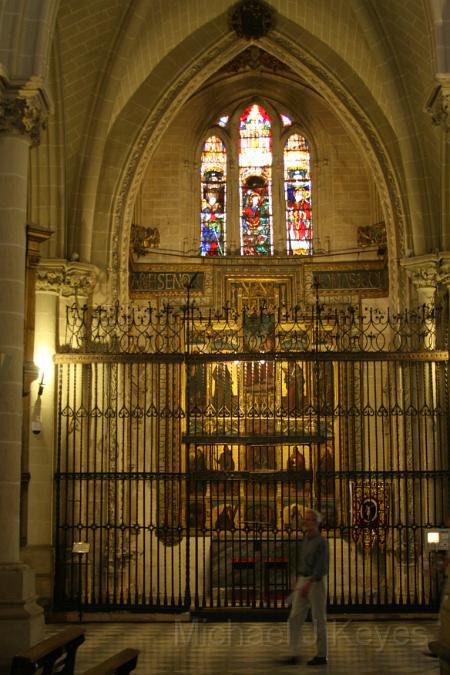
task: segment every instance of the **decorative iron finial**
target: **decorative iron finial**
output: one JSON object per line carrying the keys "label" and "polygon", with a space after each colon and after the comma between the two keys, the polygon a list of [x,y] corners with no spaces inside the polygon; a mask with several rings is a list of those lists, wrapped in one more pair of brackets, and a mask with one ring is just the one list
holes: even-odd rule
{"label": "decorative iron finial", "polygon": [[231,16],[231,26],[238,36],[247,39],[259,39],[265,36],[275,26],[275,19],[274,10],[266,3],[262,0],[242,0],[232,9]]}

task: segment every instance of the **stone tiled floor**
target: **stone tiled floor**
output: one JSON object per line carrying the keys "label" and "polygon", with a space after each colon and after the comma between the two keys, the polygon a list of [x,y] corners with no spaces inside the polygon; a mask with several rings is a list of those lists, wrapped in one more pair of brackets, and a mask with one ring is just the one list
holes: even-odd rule
{"label": "stone tiled floor", "polygon": [[[77,660],[77,674],[126,647],[134,647],[140,650],[136,673],[143,675],[178,673],[203,675],[242,674],[250,675],[276,673],[322,672],[337,675],[375,675],[405,673],[421,675],[439,674],[438,660],[425,655],[429,640],[437,637],[438,622],[405,619],[400,621],[329,621],[329,663],[327,667],[287,666],[279,665],[276,660],[287,653],[287,637],[286,624],[277,622],[239,623],[168,622],[160,623],[121,623],[85,624],[86,642],[79,648]],[[307,622],[305,629],[305,660],[315,653],[312,625]],[[52,624],[47,626],[47,636],[67,626]]]}

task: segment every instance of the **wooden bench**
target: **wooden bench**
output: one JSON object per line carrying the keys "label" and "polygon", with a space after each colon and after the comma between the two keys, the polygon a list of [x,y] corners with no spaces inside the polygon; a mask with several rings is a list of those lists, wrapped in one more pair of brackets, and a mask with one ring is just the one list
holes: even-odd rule
{"label": "wooden bench", "polygon": [[13,659],[11,669],[11,675],[30,675],[42,668],[42,675],[51,675],[54,670],[57,665],[59,675],[73,675],[74,672],[76,652],[79,646],[84,642],[85,638],[84,630],[79,627],[71,627],[45,640],[25,651],[16,655]]}
{"label": "wooden bench", "polygon": [[139,651],[135,649],[127,648],[106,660],[100,664],[91,668],[83,673],[83,675],[126,675],[136,668]]}

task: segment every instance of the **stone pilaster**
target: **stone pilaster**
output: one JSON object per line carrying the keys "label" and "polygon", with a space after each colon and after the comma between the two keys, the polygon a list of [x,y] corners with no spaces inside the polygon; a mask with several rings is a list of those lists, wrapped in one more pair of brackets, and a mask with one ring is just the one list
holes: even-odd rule
{"label": "stone pilaster", "polygon": [[440,246],[447,248],[450,246],[449,220],[450,216],[450,101],[450,73],[438,73],[435,78],[437,83],[434,88],[427,102],[425,109],[430,115],[433,124],[441,129],[442,133],[440,155],[441,177],[441,199]]}
{"label": "stone pilaster", "polygon": [[39,407],[40,432],[29,434],[29,454],[28,469],[30,477],[26,514],[27,526],[27,546],[21,550],[22,560],[28,564],[36,571],[36,591],[41,603],[45,607],[51,604],[53,592],[52,501],[49,497],[53,492],[54,457],[55,391],[54,369],[51,358],[55,351],[57,335],[58,299],[57,294],[37,291],[35,298],[35,359],[46,364],[44,376],[44,384],[41,395],[39,395],[39,382],[33,383],[31,391],[32,420],[34,421]]}
{"label": "stone pilaster", "polygon": [[424,304],[432,306],[435,304],[436,292],[439,282],[440,260],[440,255],[435,253],[403,259],[400,262],[401,267],[405,270],[413,285],[417,293],[419,306]]}
{"label": "stone pilaster", "polygon": [[26,273],[25,290],[24,352],[23,403],[22,445],[21,494],[20,541],[21,548],[26,547],[28,530],[27,521],[27,500],[30,477],[29,464],[30,416],[31,411],[30,404],[30,392],[31,384],[39,377],[39,368],[34,362],[35,320],[35,281],[36,269],[40,259],[40,246],[51,236],[52,232],[28,223],[27,231]]}
{"label": "stone pilaster", "polygon": [[39,141],[39,134],[45,123],[45,98],[40,89],[32,83],[13,85],[2,77],[0,81],[0,353],[4,354],[0,375],[0,458],[2,469],[0,477],[0,531],[3,535],[0,550],[0,672],[8,672],[11,657],[18,651],[28,647],[42,638],[44,622],[42,609],[35,603],[35,589],[34,572],[20,561],[19,531],[22,433],[22,407],[24,363],[25,272],[27,187],[30,145]]}
{"label": "stone pilaster", "polygon": [[[434,310],[439,301],[439,292],[441,257],[439,253],[433,253],[400,260],[400,264],[411,281],[417,294],[418,304],[427,306]],[[433,439],[435,434],[434,422],[429,418],[425,418],[422,425],[416,425],[415,432],[421,436],[421,442],[417,443],[418,438],[414,439],[412,428],[406,428],[405,433],[405,440],[407,451],[407,462],[406,469],[411,470],[416,466],[426,466],[431,470],[443,468],[435,465],[435,456],[427,452],[427,439]],[[432,522],[441,517],[436,511],[437,503],[435,485],[431,484],[428,488],[426,495],[418,494],[417,488],[407,491],[402,497],[407,506],[406,520],[415,513],[417,504],[421,504],[422,513],[429,514]],[[407,381],[403,382],[401,386],[405,388],[407,398],[423,403],[427,401],[427,397],[437,384],[431,368],[424,368],[422,374],[423,380],[422,389],[418,394],[412,391],[411,383]],[[435,312],[429,314],[425,312],[426,329],[423,336],[423,341],[425,349],[435,349],[440,340],[439,330],[440,326],[436,323]],[[410,541],[409,551],[414,551],[414,542]],[[430,367],[434,369],[434,364]]]}
{"label": "stone pilaster", "polygon": [[[22,549],[22,559],[32,566],[36,573],[36,589],[41,602],[46,606],[51,603],[53,582],[52,517],[52,501],[49,497],[53,490],[53,459],[55,443],[54,432],[55,411],[54,406],[56,385],[53,367],[48,367],[45,373],[45,384],[40,401],[40,411],[41,429],[39,434],[31,434],[30,441],[29,473],[31,477],[28,493],[28,540],[26,549]],[[49,365],[57,347],[59,321],[63,327],[65,307],[75,302],[82,304],[90,301],[98,276],[98,271],[95,266],[63,259],[44,259],[39,261],[35,271],[36,304],[35,321],[35,358],[39,358],[39,354],[44,354]],[[32,402],[37,400],[38,385],[37,381],[32,388]]]}
{"label": "stone pilaster", "polygon": [[450,302],[450,251],[444,251],[431,254],[410,258],[406,258],[400,261],[400,265],[406,272],[417,292],[419,304],[435,305],[442,296],[448,296],[447,300]]}

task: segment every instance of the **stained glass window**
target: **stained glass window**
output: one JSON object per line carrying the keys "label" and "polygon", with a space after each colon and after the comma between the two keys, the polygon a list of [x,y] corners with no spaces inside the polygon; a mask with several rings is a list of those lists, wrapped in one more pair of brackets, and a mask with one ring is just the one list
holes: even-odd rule
{"label": "stained glass window", "polygon": [[223,115],[218,119],[217,124],[222,127],[225,127],[228,123],[229,119],[229,115]]}
{"label": "stained glass window", "polygon": [[299,254],[308,255],[312,253],[311,191],[310,168],[310,155],[307,141],[303,136],[293,133],[285,143],[284,153],[285,194],[286,204],[287,254]]}
{"label": "stained glass window", "polygon": [[284,127],[288,127],[292,125],[292,121],[290,117],[284,114],[280,114],[281,121]]}
{"label": "stained glass window", "polygon": [[273,252],[272,233],[272,138],[271,121],[266,111],[260,105],[254,104],[246,109],[240,118],[239,151],[240,212],[241,216],[241,255],[269,255]]}
{"label": "stained glass window", "polygon": [[[272,138],[273,134],[272,119],[261,105],[255,103],[248,106],[239,117],[238,152],[238,183],[231,185],[232,199],[228,200],[227,151],[218,131],[207,138],[202,148],[201,161],[201,237],[200,256],[224,256],[226,247],[227,201],[234,203],[235,190],[239,189],[240,255],[250,256],[271,255],[274,249],[272,193],[274,176],[276,181],[283,180],[285,197],[286,249],[288,255],[312,255],[312,232],[310,154],[307,140],[300,134],[291,132],[283,147],[284,167],[283,179],[273,168]],[[280,112],[274,122],[276,129],[287,128],[293,124],[292,117]],[[227,114],[217,117],[217,126],[228,127],[231,117]]]}
{"label": "stained glass window", "polygon": [[201,222],[201,237],[200,252],[201,256],[222,256],[225,252],[226,200],[226,167],[227,161],[225,145],[218,136],[211,136],[203,143],[201,158],[201,181],[202,199]]}

